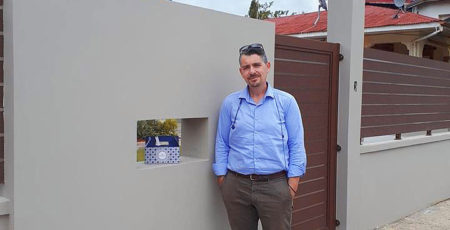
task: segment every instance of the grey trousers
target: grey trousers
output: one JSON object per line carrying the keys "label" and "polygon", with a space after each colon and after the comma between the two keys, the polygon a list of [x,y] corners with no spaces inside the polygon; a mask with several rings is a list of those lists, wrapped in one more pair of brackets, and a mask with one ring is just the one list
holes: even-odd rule
{"label": "grey trousers", "polygon": [[246,178],[240,177],[228,172],[221,187],[222,195],[227,212],[230,225],[232,230],[257,230],[258,226],[258,219],[260,219],[264,230],[290,230],[292,211],[292,201],[287,180],[288,179],[283,177],[263,182],[256,182]]}

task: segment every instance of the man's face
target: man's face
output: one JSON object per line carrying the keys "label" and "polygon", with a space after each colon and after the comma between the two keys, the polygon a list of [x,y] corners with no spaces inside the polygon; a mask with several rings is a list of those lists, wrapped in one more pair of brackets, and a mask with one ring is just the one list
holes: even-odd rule
{"label": "man's face", "polygon": [[270,69],[270,62],[264,63],[260,56],[256,54],[250,55],[242,55],[240,63],[240,72],[242,77],[248,85],[249,87],[253,87],[257,88],[264,84],[265,87],[267,75]]}

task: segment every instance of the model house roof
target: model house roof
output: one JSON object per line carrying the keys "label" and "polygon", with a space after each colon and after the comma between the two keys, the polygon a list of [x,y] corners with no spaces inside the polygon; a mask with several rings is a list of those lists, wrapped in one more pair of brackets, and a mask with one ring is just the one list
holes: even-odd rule
{"label": "model house roof", "polygon": [[[388,8],[366,5],[365,8],[365,28],[369,28],[391,26],[400,26],[438,22],[442,22],[441,20],[409,12],[399,12],[397,19],[392,17],[398,13],[398,10]],[[322,11],[320,14],[320,19],[314,27],[314,23],[319,13],[315,12],[278,18],[266,19],[269,21],[275,22],[276,26],[276,34],[285,34],[283,35],[308,33],[319,32],[327,32],[327,11]]]}

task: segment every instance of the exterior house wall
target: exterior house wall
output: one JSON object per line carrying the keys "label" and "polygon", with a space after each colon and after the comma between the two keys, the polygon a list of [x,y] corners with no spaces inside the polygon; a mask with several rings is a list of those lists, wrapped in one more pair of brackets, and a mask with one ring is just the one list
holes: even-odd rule
{"label": "exterior house wall", "polygon": [[[3,195],[11,200],[10,220],[14,230],[88,229],[133,230],[148,229],[229,229],[225,212],[211,169],[216,124],[220,105],[226,95],[245,86],[238,72],[238,47],[258,41],[265,45],[268,56],[273,60],[274,50],[274,25],[270,23],[161,0],[143,1],[139,0],[123,1],[106,0],[92,1],[14,0],[5,5],[5,11],[9,12],[5,24],[7,51],[5,57],[6,84],[9,88],[6,93],[6,137],[7,181]],[[193,135],[183,140],[184,154],[191,156],[189,161],[176,165],[153,167],[138,167],[136,161],[136,123],[138,119],[178,118],[187,119],[182,131]],[[272,71],[268,81],[273,82]]]}
{"label": "exterior house wall", "polygon": [[[371,48],[377,44],[393,44],[394,52],[411,56],[422,57],[424,45],[429,45],[435,47],[436,49],[434,52],[434,60],[442,61],[450,53],[448,48],[426,40],[416,41],[418,42],[411,42],[425,35],[417,33],[416,35],[396,34],[368,34],[364,36],[364,48]],[[321,40],[320,36],[315,38],[308,38],[306,39]]]}
{"label": "exterior house wall", "polygon": [[390,43],[404,43],[409,42],[421,36],[415,35],[398,35],[394,34],[390,33],[392,34],[381,34],[369,35],[365,35],[364,39],[365,41],[365,48],[369,48],[375,44]]}
{"label": "exterior house wall", "polygon": [[418,57],[422,57],[424,45],[428,45],[432,46],[436,48],[434,52],[434,60],[443,60],[443,57],[448,56],[449,54],[448,48],[442,46],[438,46],[434,43],[427,41],[429,40],[424,40],[416,42],[412,42],[412,41],[424,35],[406,35],[384,34],[376,34],[374,35],[365,35],[364,42],[364,48],[371,48],[373,45],[387,43],[394,44],[394,52]]}
{"label": "exterior house wall", "polygon": [[422,4],[416,7],[416,12],[422,15],[429,16],[427,17],[439,18],[440,15],[449,15],[450,13],[450,1],[446,0],[446,1],[435,2],[427,3]]}
{"label": "exterior house wall", "polygon": [[[437,60],[443,60],[444,57],[449,56],[449,53],[448,48],[444,48],[440,46],[433,46],[436,47],[434,54],[434,59]],[[432,45],[434,44],[429,44]]]}
{"label": "exterior house wall", "polygon": [[448,180],[446,175],[450,175],[450,155],[448,151],[450,148],[450,134],[447,132],[428,137],[415,137],[405,138],[399,141],[389,141],[382,143],[361,145],[361,197],[361,229],[371,229],[394,221],[435,203],[446,199],[450,197],[450,180]]}
{"label": "exterior house wall", "polygon": [[409,51],[405,45],[401,43],[394,43],[394,52],[397,53],[408,55],[409,55]]}

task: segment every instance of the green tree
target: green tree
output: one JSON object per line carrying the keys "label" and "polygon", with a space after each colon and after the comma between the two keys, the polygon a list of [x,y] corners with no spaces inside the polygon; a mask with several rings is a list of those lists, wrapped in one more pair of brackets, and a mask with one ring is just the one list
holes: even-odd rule
{"label": "green tree", "polygon": [[251,18],[258,18],[258,16],[259,4],[257,0],[252,0],[249,8],[248,14],[247,16]]}
{"label": "green tree", "polygon": [[[265,19],[270,18],[274,18],[283,16],[287,16],[289,14],[289,10],[276,10],[272,12],[269,8],[273,5],[274,1],[268,2],[263,3],[263,4],[259,3],[259,0],[252,0],[250,4],[250,5],[247,17],[264,20]],[[296,13],[295,12],[290,15],[295,15]]]}
{"label": "green tree", "polygon": [[141,120],[137,122],[137,138],[140,139],[144,139],[145,137],[152,136],[178,136],[177,131],[178,125],[176,120],[174,119],[167,119],[165,120]]}
{"label": "green tree", "polygon": [[174,119],[167,119],[163,122],[160,122],[160,131],[159,129],[160,134],[159,134],[160,136],[164,135],[169,136],[176,136],[178,135],[176,131],[177,131],[178,125],[176,120]]}

